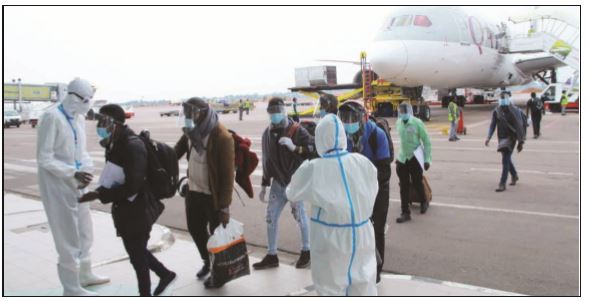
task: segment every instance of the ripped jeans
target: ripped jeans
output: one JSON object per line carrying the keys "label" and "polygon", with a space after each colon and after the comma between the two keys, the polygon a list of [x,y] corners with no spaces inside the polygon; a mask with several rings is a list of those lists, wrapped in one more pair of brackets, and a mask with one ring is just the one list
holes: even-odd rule
{"label": "ripped jeans", "polygon": [[266,215],[268,242],[268,254],[273,255],[277,255],[278,231],[278,221],[282,211],[287,203],[290,203],[291,208],[291,212],[298,224],[301,232],[302,244],[302,250],[306,251],[310,250],[309,227],[309,219],[306,213],[303,202],[288,202],[286,195],[285,188],[273,179],[271,186],[268,205],[267,206]]}

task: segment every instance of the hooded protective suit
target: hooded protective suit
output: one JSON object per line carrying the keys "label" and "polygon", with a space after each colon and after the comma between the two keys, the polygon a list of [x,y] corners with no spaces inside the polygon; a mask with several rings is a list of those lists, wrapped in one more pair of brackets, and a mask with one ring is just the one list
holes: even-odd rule
{"label": "hooded protective suit", "polygon": [[89,207],[89,203],[79,204],[78,200],[83,192],[78,188],[79,182],[73,177],[77,171],[92,172],[93,168],[92,160],[86,150],[85,120],[82,114],[86,114],[91,105],[90,100],[94,93],[94,89],[87,81],[77,78],[68,84],[68,94],[61,104],[48,110],[41,116],[38,128],[37,147],[38,179],[40,192],[58,255],[58,274],[64,288],[64,295],[86,295],[92,293],[81,288],[80,283],[87,285],[107,282],[108,278],[98,277],[92,274],[90,267],[90,249],[93,238],[91,217]]}
{"label": "hooded protective suit", "polygon": [[336,115],[328,114],[317,125],[315,138],[317,150],[321,158],[304,162],[295,173],[286,191],[289,201],[304,201],[312,204],[311,227],[311,257],[313,261],[311,266],[313,282],[319,295],[376,295],[376,264],[374,231],[370,219],[378,190],[377,171],[373,164],[365,157],[359,154],[347,152],[347,141],[343,125]]}

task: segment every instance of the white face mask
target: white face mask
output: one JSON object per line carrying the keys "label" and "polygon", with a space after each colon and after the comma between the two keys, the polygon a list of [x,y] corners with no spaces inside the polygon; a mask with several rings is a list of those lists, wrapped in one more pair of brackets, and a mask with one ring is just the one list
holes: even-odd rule
{"label": "white face mask", "polygon": [[92,101],[89,101],[85,103],[78,97],[77,96],[72,94],[68,94],[63,101],[63,104],[67,112],[73,114],[78,114],[85,115],[90,109],[92,105]]}

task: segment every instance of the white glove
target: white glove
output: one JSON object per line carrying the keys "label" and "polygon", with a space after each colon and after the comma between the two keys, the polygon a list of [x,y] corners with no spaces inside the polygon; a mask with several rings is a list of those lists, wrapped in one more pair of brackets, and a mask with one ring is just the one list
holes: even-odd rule
{"label": "white glove", "polygon": [[292,139],[288,137],[283,137],[279,139],[279,144],[286,146],[291,152],[294,152],[296,147],[292,141]]}
{"label": "white glove", "polygon": [[261,190],[259,194],[259,200],[264,203],[267,203],[266,198],[266,189],[267,187],[262,185]]}

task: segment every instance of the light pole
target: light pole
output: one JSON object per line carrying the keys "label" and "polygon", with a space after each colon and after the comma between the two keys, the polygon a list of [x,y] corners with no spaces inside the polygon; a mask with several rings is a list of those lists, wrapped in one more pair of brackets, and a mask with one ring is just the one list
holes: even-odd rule
{"label": "light pole", "polygon": [[17,79],[18,83],[18,92],[19,108],[19,112],[22,113],[22,89],[21,78],[19,78]]}

